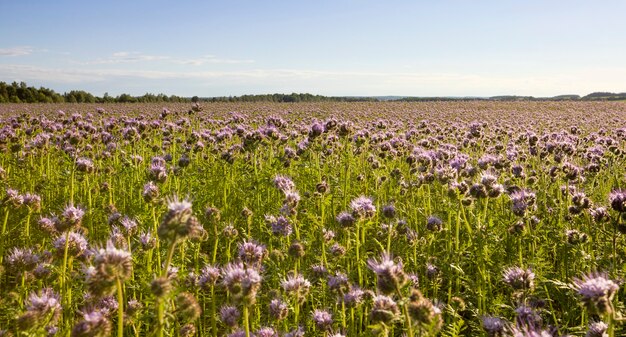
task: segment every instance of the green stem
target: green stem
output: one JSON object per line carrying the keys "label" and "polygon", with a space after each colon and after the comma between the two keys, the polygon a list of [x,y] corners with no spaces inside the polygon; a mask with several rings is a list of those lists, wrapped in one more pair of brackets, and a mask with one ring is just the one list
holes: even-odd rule
{"label": "green stem", "polygon": [[247,305],[244,305],[243,307],[244,325],[245,329],[245,333],[246,337],[250,337],[249,317],[249,310]]}
{"label": "green stem", "polygon": [[118,308],[118,325],[117,336],[119,337],[123,337],[124,329],[123,321],[124,311],[124,297],[123,292],[122,283],[119,277],[118,277],[116,281],[117,281],[117,286]]}

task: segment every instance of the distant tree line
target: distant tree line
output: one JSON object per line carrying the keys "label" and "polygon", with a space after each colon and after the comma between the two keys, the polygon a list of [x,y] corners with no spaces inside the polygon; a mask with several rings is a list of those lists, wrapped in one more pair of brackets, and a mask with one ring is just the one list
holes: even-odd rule
{"label": "distant tree line", "polygon": [[364,102],[366,101],[371,102],[378,101],[378,99],[374,97],[334,97],[318,95],[314,95],[307,93],[277,94],[244,95],[240,96],[220,97],[216,97],[201,99],[202,101],[215,102],[292,102]]}
{"label": "distant tree line", "polygon": [[38,88],[28,86],[25,82],[15,83],[8,84],[4,82],[0,82],[0,103],[102,103],[138,103],[161,102],[192,102],[191,98],[182,97],[173,95],[168,96],[163,94],[154,95],[156,94],[147,93],[142,96],[132,96],[128,94],[122,94],[114,97],[106,93],[101,97],[97,97],[90,93],[82,90],[74,90],[61,94],[55,92],[54,90],[42,87]]}
{"label": "distant tree line", "polygon": [[307,93],[244,95],[240,96],[216,97],[201,98],[197,96],[189,97],[182,97],[174,95],[156,94],[147,93],[141,96],[134,96],[125,93],[114,97],[106,93],[101,97],[95,96],[88,92],[81,90],[74,90],[61,94],[55,92],[54,90],[42,87],[38,88],[28,86],[25,82],[14,82],[10,84],[0,81],[0,103],[126,103],[195,102],[299,102],[364,102],[387,101],[404,101],[408,102],[419,101],[449,101],[472,100],[503,101],[573,101],[626,100],[626,93],[595,92],[582,97],[578,95],[563,95],[551,97],[516,96],[470,97],[395,97],[391,98],[383,97],[348,97],[315,95]]}

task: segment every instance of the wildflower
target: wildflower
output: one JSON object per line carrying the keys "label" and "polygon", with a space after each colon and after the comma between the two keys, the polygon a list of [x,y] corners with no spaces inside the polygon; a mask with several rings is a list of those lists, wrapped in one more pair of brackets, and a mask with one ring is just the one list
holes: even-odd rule
{"label": "wildflower", "polygon": [[5,203],[9,203],[14,207],[16,208],[22,205],[24,201],[22,195],[20,195],[18,191],[14,189],[7,189],[6,191],[6,195],[7,195],[4,200]]}
{"label": "wildflower", "polygon": [[321,278],[325,276],[328,272],[327,268],[325,267],[321,264],[316,264],[311,266],[311,271],[316,278]]}
{"label": "wildflower", "polygon": [[331,328],[333,323],[332,316],[328,311],[316,309],[312,314],[312,318],[315,324],[316,328],[322,331],[329,331]]}
{"label": "wildflower", "polygon": [[515,215],[520,216],[524,216],[527,210],[531,206],[533,206],[536,199],[535,193],[531,192],[527,190],[520,190],[510,194],[510,198],[512,202],[512,210]]}
{"label": "wildflower", "polygon": [[279,299],[273,299],[270,301],[269,308],[269,313],[272,318],[278,321],[282,320],[286,318],[288,314],[288,305],[283,301]]}
{"label": "wildflower", "polygon": [[199,317],[201,313],[201,309],[199,304],[197,300],[193,294],[187,292],[183,292],[178,294],[175,301],[176,305],[176,316],[180,322],[190,323],[194,321]]}
{"label": "wildflower", "polygon": [[526,326],[532,328],[539,328],[542,324],[542,320],[538,313],[530,307],[522,305],[515,309],[516,315],[517,326]]}
{"label": "wildflower", "polygon": [[335,238],[335,232],[331,230],[324,228],[322,228],[322,232],[324,241],[325,243],[329,243],[331,241]]}
{"label": "wildflower", "polygon": [[394,218],[396,214],[396,210],[393,204],[391,204],[383,207],[382,211],[383,215],[387,218]]}
{"label": "wildflower", "polygon": [[257,270],[249,267],[245,268],[242,263],[231,263],[222,269],[222,284],[231,294],[236,301],[240,301],[247,305],[253,305],[256,301],[256,295],[260,287],[260,284],[262,279]]}
{"label": "wildflower", "polygon": [[28,272],[32,271],[37,265],[39,261],[39,257],[35,254],[31,248],[21,248],[13,247],[7,257],[6,262],[10,270],[16,271],[17,273]]}
{"label": "wildflower", "polygon": [[179,336],[182,337],[191,337],[195,335],[197,331],[195,325],[191,323],[188,323],[184,325],[179,329]]}
{"label": "wildflower", "polygon": [[329,188],[328,184],[326,181],[322,181],[316,185],[316,191],[321,194],[328,192]]}
{"label": "wildflower", "polygon": [[87,275],[87,283],[92,291],[97,294],[108,293],[113,290],[117,280],[123,281],[129,278],[132,272],[132,257],[129,251],[116,248],[111,241],[108,240],[106,248],[100,248],[95,252],[93,261],[94,265],[92,270]]}
{"label": "wildflower", "polygon": [[295,208],[297,207],[301,199],[299,193],[295,191],[289,191],[285,192],[285,198],[282,206],[288,209],[292,211],[286,213],[290,214],[288,213],[293,213]]}
{"label": "wildflower", "polygon": [[209,219],[213,221],[218,222],[221,218],[221,211],[217,208],[212,206],[208,206],[205,211],[205,216]]}
{"label": "wildflower", "polygon": [[469,195],[476,199],[485,198],[488,194],[487,190],[485,186],[481,184],[473,184],[469,189]]}
{"label": "wildflower", "polygon": [[388,253],[383,253],[380,262],[377,260],[372,258],[368,259],[367,264],[370,269],[376,273],[377,277],[377,286],[380,291],[385,294],[390,294],[401,288],[407,281],[406,275],[403,270],[403,266],[401,261],[397,263],[394,261]]}
{"label": "wildflower", "polygon": [[578,244],[587,242],[588,238],[587,234],[581,232],[577,230],[566,230],[565,234],[567,239],[567,243],[571,245],[576,245]]}
{"label": "wildflower", "polygon": [[179,200],[176,196],[168,201],[168,211],[163,218],[158,229],[158,233],[159,237],[172,243],[187,238],[202,238],[206,236],[206,232],[196,217],[192,215],[192,204],[187,200]]}
{"label": "wildflower", "polygon": [[142,196],[146,202],[150,202],[158,198],[159,194],[159,190],[157,185],[156,185],[151,181],[150,181],[143,186]]}
{"label": "wildflower", "polygon": [[341,256],[345,254],[347,249],[338,243],[334,243],[329,249],[330,253],[335,256]]}
{"label": "wildflower", "polygon": [[294,191],[295,187],[295,185],[291,179],[285,176],[281,175],[277,175],[274,179],[274,186],[282,192],[286,194],[288,192]]}
{"label": "wildflower", "polygon": [[239,257],[244,263],[249,264],[253,264],[257,265],[261,263],[263,259],[267,254],[267,251],[264,246],[256,243],[252,241],[245,241],[239,244]]}
{"label": "wildflower", "polygon": [[607,334],[608,326],[607,324],[601,321],[597,321],[590,324],[589,323],[589,328],[585,336],[586,337],[608,337],[609,335]]}
{"label": "wildflower", "polygon": [[171,281],[168,277],[157,277],[151,282],[150,287],[152,294],[158,298],[164,297],[166,295],[170,292],[172,288]]}
{"label": "wildflower", "polygon": [[383,295],[377,295],[373,297],[372,309],[370,312],[370,319],[375,323],[381,322],[386,324],[390,323],[398,317],[399,311],[397,303],[390,297]]}
{"label": "wildflower", "polygon": [[288,251],[289,255],[295,258],[300,258],[304,256],[305,254],[305,248],[303,244],[299,242],[295,241],[289,246]]}
{"label": "wildflower", "polygon": [[363,300],[365,293],[362,289],[357,286],[352,286],[348,292],[343,295],[343,300],[346,306],[349,307],[355,307],[359,305],[363,302]]}
{"label": "wildflower", "polygon": [[327,281],[328,286],[331,291],[335,291],[339,293],[344,293],[344,292],[348,287],[349,286],[348,279],[347,275],[341,272],[335,272],[337,273],[333,276],[329,276],[328,279],[328,283]]}
{"label": "wildflower", "polygon": [[164,160],[156,160],[153,158],[151,165],[149,169],[149,175],[150,179],[151,179],[158,182],[165,182],[168,176],[167,171],[166,165]]}
{"label": "wildflower", "polygon": [[25,193],[23,197],[23,201],[24,205],[28,206],[31,210],[35,212],[39,212],[41,208],[41,197],[38,195],[29,193]]}
{"label": "wildflower", "polygon": [[206,290],[215,285],[218,280],[220,276],[220,271],[218,267],[210,265],[206,265],[201,271],[201,273],[198,279],[198,284],[200,288]]}
{"label": "wildflower", "polygon": [[83,217],[86,212],[81,208],[75,206],[71,204],[66,206],[64,210],[61,215],[59,222],[55,223],[59,232],[64,232],[69,229],[76,226],[80,226]]}
{"label": "wildflower", "polygon": [[433,305],[433,304],[429,299],[425,298],[419,290],[413,289],[410,297],[410,301],[408,305],[408,310],[409,314],[417,324],[431,326],[439,330],[442,324],[441,313],[440,309]]}
{"label": "wildflower", "polygon": [[437,232],[442,230],[443,221],[438,217],[436,216],[429,216],[427,220],[427,229],[431,231]]}
{"label": "wildflower", "polygon": [[56,225],[55,227],[55,222],[59,221],[58,219],[54,218],[42,217],[38,222],[39,225],[42,230],[48,234],[56,234],[57,232]]}
{"label": "wildflower", "polygon": [[100,248],[95,253],[93,262],[99,274],[107,280],[113,280],[117,278],[124,280],[128,279],[130,277],[132,270],[132,258],[130,252],[124,250],[118,249],[109,241],[107,244],[106,248]]}
{"label": "wildflower", "polygon": [[269,327],[263,327],[259,329],[254,333],[254,336],[257,337],[278,337],[278,335],[276,331],[273,328]]}
{"label": "wildflower", "polygon": [[358,219],[367,218],[371,218],[375,215],[376,209],[373,203],[372,199],[364,196],[360,196],[350,202],[350,206],[352,213],[353,217]]}
{"label": "wildflower", "polygon": [[626,212],[626,190],[615,190],[610,193],[609,198],[610,203],[612,208],[616,211],[622,213]]}
{"label": "wildflower", "polygon": [[505,321],[500,318],[488,316],[482,316],[482,327],[487,333],[489,337],[496,337],[503,336],[504,332],[505,325]]}
{"label": "wildflower", "polygon": [[523,269],[519,267],[513,267],[506,269],[503,273],[504,282],[511,286],[515,290],[532,290],[534,287],[534,282],[535,274],[529,269]]}
{"label": "wildflower", "polygon": [[532,327],[525,325],[521,327],[513,327],[509,328],[507,332],[507,336],[518,337],[553,337],[553,334],[546,330],[543,330],[539,327]]}
{"label": "wildflower", "polygon": [[247,336],[245,331],[241,330],[237,330],[225,336],[228,337],[245,337]]}
{"label": "wildflower", "polygon": [[220,320],[225,324],[230,327],[234,327],[237,326],[240,316],[241,318],[241,314],[240,312],[236,307],[227,305],[220,308]]}
{"label": "wildflower", "polygon": [[133,235],[136,231],[137,227],[137,223],[136,220],[134,220],[128,217],[124,217],[120,222],[124,230],[126,235],[129,236]]}
{"label": "wildflower", "polygon": [[112,325],[111,321],[100,311],[96,310],[97,311],[86,312],[82,313],[83,317],[83,320],[76,324],[73,328],[71,332],[71,337],[106,337],[111,335]]}
{"label": "wildflower", "polygon": [[152,234],[152,233],[148,231],[149,232],[141,233],[139,236],[139,241],[143,250],[146,251],[152,249],[156,247],[156,239]]}
{"label": "wildflower", "polygon": [[338,215],[337,214],[336,220],[341,226],[345,228],[347,227],[351,227],[355,222],[356,221],[352,214],[347,212],[343,212]]}
{"label": "wildflower", "polygon": [[235,239],[238,235],[238,231],[232,224],[228,224],[230,225],[225,226],[222,232],[226,238],[230,240]]}
{"label": "wildflower", "polygon": [[66,238],[68,241],[68,256],[78,257],[84,255],[88,248],[88,242],[82,234],[72,231],[68,233],[59,235],[53,242],[53,246],[56,251],[58,256],[63,256],[66,244]]}
{"label": "wildflower", "polygon": [[289,219],[281,215],[277,218],[273,216],[265,215],[265,221],[270,224],[272,231],[273,235],[279,235],[284,237],[288,237],[292,233],[293,229]]}
{"label": "wildflower", "polygon": [[77,158],[75,162],[76,167],[78,171],[82,172],[89,173],[93,172],[95,168],[94,165],[93,161],[88,158]]}
{"label": "wildflower", "polygon": [[582,279],[574,278],[573,288],[576,289],[583,303],[591,313],[596,313],[603,314],[612,312],[612,306],[611,302],[619,287],[616,283],[609,279],[607,277],[605,273],[592,273],[585,275]]}
{"label": "wildflower", "polygon": [[18,318],[18,325],[22,329],[26,330],[43,328],[42,324],[49,325],[54,325],[60,319],[62,310],[59,295],[49,288],[44,288],[38,293],[31,293],[25,303],[26,308],[26,312]]}
{"label": "wildflower", "polygon": [[137,317],[140,312],[143,308],[143,304],[137,300],[136,299],[132,299],[127,302],[125,313],[125,315],[129,318],[133,318]]}
{"label": "wildflower", "polygon": [[593,219],[595,223],[601,223],[606,221],[610,219],[610,215],[606,208],[604,207],[599,207],[594,209],[590,209],[589,212]]}
{"label": "wildflower", "polygon": [[298,303],[302,303],[305,299],[308,293],[311,286],[310,282],[300,274],[294,275],[288,275],[287,278],[282,280],[281,285],[283,289],[288,295],[293,297]]}

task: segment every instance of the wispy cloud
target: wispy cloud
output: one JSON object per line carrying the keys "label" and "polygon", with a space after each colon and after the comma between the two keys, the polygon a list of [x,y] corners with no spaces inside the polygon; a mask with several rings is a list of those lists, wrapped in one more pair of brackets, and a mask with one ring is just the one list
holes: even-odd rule
{"label": "wispy cloud", "polygon": [[193,65],[197,66],[207,64],[239,64],[254,63],[254,60],[242,59],[229,59],[219,58],[213,55],[206,55],[198,58],[186,59],[173,59],[172,62],[174,63],[186,65]]}
{"label": "wispy cloud", "polygon": [[170,58],[166,56],[152,55],[147,55],[142,53],[136,52],[132,52],[123,51],[114,53],[110,56],[105,58],[99,58],[94,60],[83,62],[77,62],[85,65],[110,64],[132,63],[139,62],[145,62],[166,60]]}
{"label": "wispy cloud", "polygon": [[32,54],[34,50],[32,47],[26,46],[15,46],[17,47],[1,48],[0,49],[0,56],[10,56],[8,57],[14,56],[12,57],[19,56],[23,56]]}
{"label": "wispy cloud", "polygon": [[160,61],[168,63],[183,65],[192,65],[197,66],[207,64],[235,64],[254,63],[254,60],[242,59],[235,59],[219,58],[213,55],[206,55],[196,58],[177,58],[161,55],[152,55],[136,52],[121,51],[114,53],[108,57],[104,58],[100,58],[88,61],[80,62],[76,63],[86,65],[111,64],[116,64],[148,62]]}

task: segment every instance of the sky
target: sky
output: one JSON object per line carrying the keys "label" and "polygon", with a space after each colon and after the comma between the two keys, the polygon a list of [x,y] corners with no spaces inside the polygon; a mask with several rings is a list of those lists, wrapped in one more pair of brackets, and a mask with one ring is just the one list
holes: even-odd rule
{"label": "sky", "polygon": [[626,92],[626,26],[623,22],[626,11],[626,1],[532,0],[439,0],[435,1],[365,0],[270,1],[248,0],[200,1],[131,0],[98,1],[0,0],[0,82],[24,81],[31,86],[51,88],[60,93],[76,89],[99,95],[162,93],[169,95],[210,97],[252,94],[304,92],[332,96],[472,96],[517,95],[550,96],[565,94],[586,94],[597,91]]}

